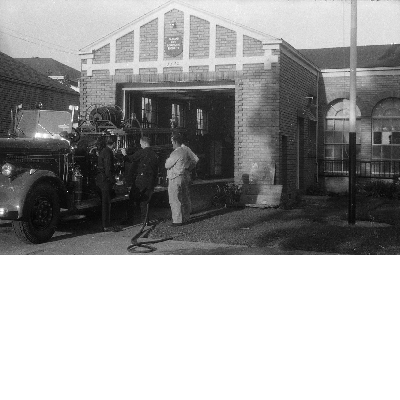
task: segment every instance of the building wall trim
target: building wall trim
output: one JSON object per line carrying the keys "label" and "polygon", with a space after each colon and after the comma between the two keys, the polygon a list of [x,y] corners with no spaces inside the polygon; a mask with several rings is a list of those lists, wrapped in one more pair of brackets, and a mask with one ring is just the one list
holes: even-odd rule
{"label": "building wall trim", "polygon": [[[400,67],[379,67],[377,68],[357,68],[357,76],[374,76],[378,75],[387,76],[396,76],[400,75]],[[344,69],[322,69],[321,72],[324,78],[345,77],[350,77],[350,68]]]}

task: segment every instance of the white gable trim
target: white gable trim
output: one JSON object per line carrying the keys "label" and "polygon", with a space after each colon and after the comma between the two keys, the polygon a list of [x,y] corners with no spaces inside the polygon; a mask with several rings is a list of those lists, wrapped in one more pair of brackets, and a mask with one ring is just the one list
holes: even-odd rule
{"label": "white gable trim", "polygon": [[[81,49],[80,54],[88,53],[101,48],[109,43],[113,40],[120,38],[133,31],[140,30],[140,26],[144,25],[160,17],[174,9],[177,9],[185,14],[191,15],[208,21],[213,25],[219,25],[229,29],[234,30],[240,35],[247,35],[262,41],[266,40],[270,41],[279,40],[272,36],[244,26],[209,12],[188,5],[179,1],[171,1],[144,15],[104,37]],[[188,21],[190,21],[190,17],[188,15]]]}
{"label": "white gable trim", "polygon": [[270,55],[266,56],[240,57],[240,61],[238,57],[230,58],[224,58],[177,60],[149,61],[137,63],[134,62],[122,63],[92,64],[92,60],[88,60],[88,63],[82,65],[82,71],[86,71],[88,76],[92,76],[92,71],[105,70],[109,70],[111,75],[115,75],[115,70],[128,69],[132,69],[132,74],[139,74],[140,69],[144,69],[157,68],[157,73],[163,73],[165,68],[178,67],[182,67],[182,72],[189,72],[191,66],[209,66],[209,72],[215,72],[215,66],[232,65],[236,65],[236,70],[238,71],[242,70],[244,64],[263,64],[265,69],[270,69],[272,62],[277,62],[277,56]]}
{"label": "white gable trim", "polygon": [[[92,76],[93,70],[109,70],[110,75],[115,75],[115,71],[119,69],[131,69],[133,74],[139,74],[140,69],[157,68],[157,73],[164,73],[164,68],[173,67],[181,67],[183,72],[189,72],[191,67],[209,65],[209,71],[214,72],[217,65],[235,65],[237,71],[243,70],[243,64],[264,64],[264,69],[270,69],[272,62],[277,62],[277,56],[273,56],[270,47],[264,48],[265,54],[260,56],[243,57],[244,35],[259,40],[263,43],[279,44],[283,41],[232,22],[224,18],[217,17],[211,13],[190,7],[178,1],[171,1],[164,5],[92,44],[80,51],[81,58],[86,60],[86,64],[82,64],[82,71],[87,71],[87,76]],[[165,14],[175,9],[184,13],[184,37],[183,60],[164,59],[164,26]],[[209,57],[200,59],[194,58],[189,58],[190,28],[190,22],[191,16],[206,20],[210,25]],[[140,27],[158,18],[158,59],[153,61],[139,61],[140,51]],[[216,35],[217,25],[236,32],[237,40],[236,57],[230,57],[216,58]],[[116,41],[130,32],[134,32],[134,55],[132,62],[116,63]],[[102,64],[93,64],[94,52],[106,45],[110,45],[110,62]]]}

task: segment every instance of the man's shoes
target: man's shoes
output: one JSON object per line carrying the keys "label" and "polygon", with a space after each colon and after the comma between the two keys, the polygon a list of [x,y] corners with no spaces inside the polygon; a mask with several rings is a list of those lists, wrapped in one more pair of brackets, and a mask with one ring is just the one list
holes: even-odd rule
{"label": "man's shoes", "polygon": [[103,227],[103,232],[118,232],[122,230],[118,227],[112,226],[114,227]]}

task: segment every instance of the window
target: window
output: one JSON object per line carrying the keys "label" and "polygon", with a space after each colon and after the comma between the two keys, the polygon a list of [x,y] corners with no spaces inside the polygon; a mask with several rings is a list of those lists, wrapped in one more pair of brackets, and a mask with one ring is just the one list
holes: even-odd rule
{"label": "window", "polygon": [[158,121],[157,104],[155,100],[150,98],[144,97],[142,97],[142,127],[146,128],[156,126]]}
{"label": "window", "polygon": [[400,160],[400,98],[388,98],[379,103],[375,108],[372,114],[372,158],[376,160],[387,160],[391,161],[396,160]]}
{"label": "window", "polygon": [[[343,99],[331,105],[327,113],[326,120],[324,144],[325,160],[327,161],[331,160],[331,163],[324,163],[329,166],[329,172],[348,172],[349,142],[349,115],[350,113],[349,100]],[[360,112],[357,106],[356,111],[356,156],[359,156],[361,147],[360,144]]]}
{"label": "window", "polygon": [[184,109],[182,105],[180,104],[172,104],[172,107],[171,118],[175,123],[175,127],[180,128],[184,128],[185,126],[185,120]]}
{"label": "window", "polygon": [[196,134],[199,135],[203,136],[208,133],[208,125],[207,116],[206,112],[202,109],[197,109],[197,119],[196,130]]}

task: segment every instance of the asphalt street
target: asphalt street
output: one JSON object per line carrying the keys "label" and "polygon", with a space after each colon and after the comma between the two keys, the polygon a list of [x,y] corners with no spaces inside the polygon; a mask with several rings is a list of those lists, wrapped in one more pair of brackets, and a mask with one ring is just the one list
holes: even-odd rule
{"label": "asphalt street", "polygon": [[[101,232],[98,221],[90,219],[85,219],[78,221],[65,223],[61,223],[52,239],[46,243],[35,245],[22,242],[15,236],[12,230],[11,223],[0,222],[0,255],[118,255],[126,256],[177,255],[294,255],[305,254],[305,252],[295,251],[283,251],[273,247],[253,247],[234,245],[229,245],[218,243],[180,241],[178,234],[175,239],[152,244],[154,251],[146,253],[146,249],[139,248],[131,252],[127,249],[131,244],[131,240],[140,230],[141,224],[125,227],[120,232]],[[321,254],[308,252],[307,254]]]}
{"label": "asphalt street", "polygon": [[[36,245],[23,242],[16,237],[13,231],[11,222],[5,221],[0,221],[0,255],[124,255],[128,256],[135,255],[143,255],[147,256],[154,255],[271,255],[322,254],[314,252],[284,251],[276,247],[251,247],[239,245],[229,245],[220,243],[202,242],[192,242],[180,240],[179,231],[172,235],[172,239],[150,245],[154,250],[147,253],[145,248],[137,248],[131,251],[127,250],[131,245],[131,239],[139,233],[141,226],[140,218],[135,219],[133,226],[121,226],[120,232],[102,232],[101,225],[101,213],[97,210],[93,210],[80,218],[65,219],[60,222],[52,239],[48,242]],[[157,221],[170,221],[169,208],[151,208],[150,217],[150,225]],[[112,220],[117,226],[125,216],[125,209],[122,203],[114,203],[112,207]],[[209,212],[201,212],[193,216],[206,215]]]}
{"label": "asphalt street", "polygon": [[[249,249],[245,246],[232,246],[223,244],[190,242],[175,240],[170,240],[152,245],[155,250],[149,253],[144,253],[141,248],[131,253],[128,248],[131,244],[131,238],[137,234],[141,227],[140,219],[136,221],[135,225],[122,228],[120,232],[101,232],[101,216],[99,211],[85,215],[78,219],[67,219],[60,222],[52,239],[48,242],[36,245],[22,242],[14,235],[11,222],[7,221],[0,221],[0,255],[138,255],[148,254],[159,255],[175,255],[184,254],[188,255],[203,254],[236,254]],[[113,207],[112,218],[116,224],[124,218],[124,208],[119,204]],[[160,218],[165,218],[165,209],[153,210],[150,221]]]}

